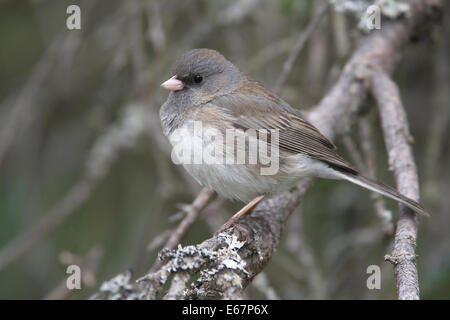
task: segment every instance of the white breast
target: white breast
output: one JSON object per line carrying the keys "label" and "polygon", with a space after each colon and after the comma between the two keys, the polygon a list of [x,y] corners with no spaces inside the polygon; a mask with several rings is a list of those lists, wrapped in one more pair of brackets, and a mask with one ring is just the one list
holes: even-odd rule
{"label": "white breast", "polygon": [[169,139],[173,147],[172,154],[172,159],[174,163],[183,165],[188,172],[202,185],[217,192],[219,194],[226,198],[239,199],[243,201],[248,201],[260,194],[267,193],[276,182],[272,177],[267,177],[263,178],[247,168],[244,164],[229,164],[225,163],[226,150],[220,148],[221,152],[213,152],[214,160],[207,157],[211,150],[217,151],[215,141],[204,137],[206,131],[209,137],[215,133],[220,134],[219,130],[209,127],[195,128],[195,123],[191,121],[169,135]]}
{"label": "white breast", "polygon": [[[172,154],[172,159],[174,163],[183,165],[188,172],[203,186],[213,190],[226,198],[238,199],[247,202],[260,194],[272,194],[289,189],[297,183],[300,178],[310,176],[316,176],[319,170],[330,170],[326,164],[303,155],[295,155],[284,159],[285,166],[281,167],[279,172],[273,175],[261,175],[244,164],[226,164],[225,159],[226,149],[216,148],[216,141],[209,138],[220,133],[217,129],[199,124],[199,122],[189,121],[180,128],[171,133],[168,137],[173,147]],[[212,159],[206,155],[211,154],[211,150],[214,150]]]}

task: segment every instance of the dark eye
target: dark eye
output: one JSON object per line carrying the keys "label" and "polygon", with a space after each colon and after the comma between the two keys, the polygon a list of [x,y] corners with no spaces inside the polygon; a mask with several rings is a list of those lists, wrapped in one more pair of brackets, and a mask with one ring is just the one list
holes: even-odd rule
{"label": "dark eye", "polygon": [[198,75],[195,75],[193,79],[196,84],[197,82],[197,84],[202,82],[203,78],[202,76],[197,74]]}

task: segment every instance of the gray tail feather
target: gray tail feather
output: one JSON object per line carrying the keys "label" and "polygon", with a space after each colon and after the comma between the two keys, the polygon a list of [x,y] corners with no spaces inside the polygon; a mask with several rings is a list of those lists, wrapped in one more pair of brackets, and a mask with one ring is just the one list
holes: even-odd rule
{"label": "gray tail feather", "polygon": [[342,171],[338,170],[336,173],[338,176],[353,183],[363,187],[369,190],[373,191],[397,201],[405,205],[410,208],[414,211],[425,216],[429,216],[428,212],[417,202],[401,194],[396,190],[386,185],[377,182],[361,175]]}

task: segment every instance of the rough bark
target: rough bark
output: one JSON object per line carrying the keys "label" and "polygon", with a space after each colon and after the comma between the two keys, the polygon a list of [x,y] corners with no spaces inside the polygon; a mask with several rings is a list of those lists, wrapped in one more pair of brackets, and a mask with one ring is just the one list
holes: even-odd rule
{"label": "rough bark", "polygon": [[[377,102],[384,134],[384,138],[388,154],[390,168],[394,171],[397,187],[400,192],[414,200],[419,201],[419,187],[417,171],[410,144],[414,141],[410,135],[407,117],[401,101],[399,91],[396,85],[385,72],[379,72],[373,78],[373,94]],[[385,260],[389,261],[394,264],[395,275],[399,300],[419,300],[419,292],[418,273],[416,265],[416,255],[415,251],[418,227],[418,215],[404,205],[399,205],[399,216],[395,236],[394,247],[391,254],[385,256]]]}

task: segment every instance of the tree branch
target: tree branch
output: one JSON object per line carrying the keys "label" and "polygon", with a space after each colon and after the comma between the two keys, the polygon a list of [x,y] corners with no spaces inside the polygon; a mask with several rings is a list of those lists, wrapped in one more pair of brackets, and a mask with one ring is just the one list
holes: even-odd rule
{"label": "tree branch", "polygon": [[[373,78],[372,92],[377,102],[383,130],[386,147],[388,152],[390,168],[394,171],[398,190],[403,194],[417,201],[419,200],[419,187],[417,171],[410,145],[412,141],[409,131],[407,117],[401,101],[399,91],[396,85],[385,72],[379,71]],[[393,249],[391,254],[385,256],[385,260],[394,264],[395,275],[398,292],[398,298],[402,300],[419,300],[419,293],[418,274],[416,266],[416,255],[415,251],[418,227],[418,218],[416,213],[404,205],[400,205],[399,216]]]}
{"label": "tree branch", "polygon": [[[242,297],[242,291],[259,272],[265,267],[275,251],[287,219],[300,202],[312,183],[311,178],[302,182],[294,189],[263,201],[251,213],[239,219],[237,228],[230,229],[195,246],[180,247],[176,250],[163,250],[159,255],[164,264],[157,272],[149,274],[140,279],[139,285],[124,285],[131,296],[136,297],[136,292],[140,293],[140,297],[149,299],[160,298],[164,295],[164,284],[169,286],[169,298],[174,293],[179,298],[215,298],[234,299]],[[439,1],[431,0],[412,0],[410,4],[410,11],[407,17],[384,24],[381,30],[374,32],[365,38],[345,67],[339,79],[319,104],[308,113],[307,118],[323,132],[328,138],[333,139],[344,132],[348,131],[370,90],[374,73],[380,70],[389,71],[393,66],[394,58],[414,33],[416,27],[422,25],[425,19],[429,19]],[[186,272],[191,276],[199,275],[198,279],[187,287]],[[184,276],[179,276],[170,284],[170,276],[181,272]],[[410,223],[409,219],[404,218],[398,223]],[[178,287],[186,287],[181,296]],[[103,297],[108,297],[108,290],[103,290]],[[407,213],[403,213],[401,217],[407,217]],[[129,298],[128,294],[120,298]],[[108,283],[101,287],[108,288]],[[405,195],[412,195],[406,191]]]}

